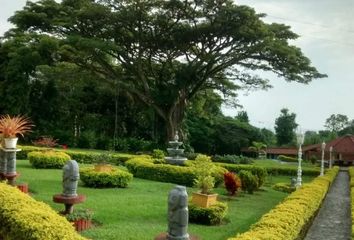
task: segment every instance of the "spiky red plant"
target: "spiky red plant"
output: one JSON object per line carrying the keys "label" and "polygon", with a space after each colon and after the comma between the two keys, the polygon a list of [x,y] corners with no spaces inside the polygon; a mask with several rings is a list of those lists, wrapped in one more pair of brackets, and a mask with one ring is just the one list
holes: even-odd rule
{"label": "spiky red plant", "polygon": [[11,117],[11,116],[7,114],[7,115],[0,116],[0,133],[2,133],[5,138],[12,138],[17,136],[15,135],[19,135],[23,136],[24,133],[30,132],[32,127],[34,126],[31,122],[29,118],[21,115]]}
{"label": "spiky red plant", "polygon": [[229,194],[233,196],[241,187],[241,181],[239,177],[233,173],[231,172],[227,172],[225,173],[224,174],[224,181],[225,187]]}

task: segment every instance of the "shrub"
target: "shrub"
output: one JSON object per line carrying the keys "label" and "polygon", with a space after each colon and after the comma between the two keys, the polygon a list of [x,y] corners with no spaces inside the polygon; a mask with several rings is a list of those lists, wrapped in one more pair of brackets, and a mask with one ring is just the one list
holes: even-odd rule
{"label": "shrub", "polygon": [[278,160],[285,162],[295,162],[295,163],[299,161],[297,160],[299,159],[283,155],[279,155],[278,158]]}
{"label": "shrub", "polygon": [[229,171],[234,173],[239,174],[239,172],[243,170],[250,171],[253,175],[257,176],[258,184],[257,182],[258,187],[261,187],[264,183],[266,181],[267,173],[266,168],[257,166],[247,165],[226,164],[224,163],[217,163],[217,166],[219,166],[223,167]]}
{"label": "shrub", "polygon": [[278,183],[272,186],[274,187],[271,187],[275,190],[283,192],[290,193],[296,190],[296,187],[291,186],[291,184],[283,183]]}
{"label": "shrub", "polygon": [[252,159],[247,157],[234,155],[222,155],[224,156],[219,155],[215,155],[212,157],[212,161],[215,162],[229,163],[238,164],[251,164],[253,163]]}
{"label": "shrub", "polygon": [[70,160],[70,156],[63,152],[49,151],[43,151],[41,152],[39,151],[29,152],[28,157],[29,161],[34,168],[55,168],[59,169],[63,167],[68,160]]}
{"label": "shrub", "polygon": [[253,175],[250,171],[243,170],[239,172],[239,176],[241,180],[242,189],[250,194],[253,194],[254,191],[258,189],[258,181],[257,177]]}
{"label": "shrub", "polygon": [[215,179],[212,175],[215,171],[215,165],[214,165],[209,157],[205,155],[199,154],[201,155],[198,155],[194,162],[194,166],[197,177],[194,181],[195,188],[196,187],[200,189],[202,194],[210,194],[212,189],[213,188],[215,183]]}
{"label": "shrub", "polygon": [[34,141],[33,140],[33,145],[41,147],[47,147],[51,148],[55,147],[58,143],[56,142],[59,141],[50,136],[41,136],[40,138]]}
{"label": "shrub", "polygon": [[23,193],[8,185],[0,183],[0,236],[9,240],[44,240],[42,239],[51,240],[84,240],[85,238],[76,233],[73,227],[64,217],[60,216],[49,206],[41,202],[36,201],[28,195]]}
{"label": "shrub", "polygon": [[152,154],[152,158],[157,159],[164,159],[165,155],[163,150],[158,149],[154,149]]}
{"label": "shrub", "polygon": [[146,179],[163,182],[167,182],[174,183],[190,187],[193,186],[194,180],[197,176],[194,170],[194,168],[190,167],[185,167],[166,164],[154,164],[151,159],[152,158],[146,157],[136,157],[126,162],[126,166],[131,173],[135,176],[141,178]]}
{"label": "shrub", "polygon": [[306,229],[317,212],[330,186],[337,174],[339,169],[338,167],[334,167],[325,174],[325,176],[318,177],[309,184],[305,184],[300,188],[288,196],[283,202],[279,204],[267,214],[263,215],[259,221],[251,226],[251,230],[247,232],[240,234],[234,238],[230,238],[227,240],[262,240],[266,239],[279,240],[290,240],[303,239],[302,234],[306,233]]}
{"label": "shrub", "polygon": [[189,160],[195,160],[196,158],[199,154],[198,153],[190,152],[186,152],[188,153],[184,153],[184,156]]}
{"label": "shrub", "polygon": [[81,168],[80,171],[80,177],[81,181],[85,184],[85,186],[97,188],[106,187],[116,187],[123,188],[127,187],[129,182],[132,180],[133,176],[131,173],[115,168],[113,168],[111,172],[98,172],[96,171],[92,168]]}
{"label": "shrub", "polygon": [[225,187],[229,194],[233,196],[238,190],[241,186],[241,182],[240,178],[233,173],[232,172],[228,172],[224,174],[224,183]]}
{"label": "shrub", "polygon": [[189,221],[195,223],[209,225],[216,225],[220,224],[225,217],[227,213],[228,208],[226,203],[218,202],[214,204],[207,208],[197,206],[191,203],[189,203]]}
{"label": "shrub", "polygon": [[75,209],[72,213],[68,214],[65,216],[68,221],[73,222],[79,220],[92,220],[93,214],[93,212],[91,210],[87,209]]}
{"label": "shrub", "polygon": [[[262,175],[266,174],[270,174],[274,176],[277,175],[297,175],[297,166],[288,166],[266,167],[262,167],[250,165],[239,165],[235,164],[219,163],[214,163],[217,165],[223,167],[232,172],[238,173],[239,171],[243,170],[247,170],[253,172],[254,175],[256,171],[257,172],[262,173]],[[320,169],[304,168],[306,167],[302,168],[302,175],[309,176],[318,176],[320,172]]]}

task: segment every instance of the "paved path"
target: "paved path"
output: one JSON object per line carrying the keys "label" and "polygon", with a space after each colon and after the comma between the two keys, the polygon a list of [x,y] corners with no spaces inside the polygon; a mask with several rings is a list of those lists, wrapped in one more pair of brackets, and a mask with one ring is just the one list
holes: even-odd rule
{"label": "paved path", "polygon": [[329,191],[318,214],[308,232],[304,240],[351,240],[351,212],[350,199],[349,176],[347,171],[343,171],[341,170],[336,178]]}

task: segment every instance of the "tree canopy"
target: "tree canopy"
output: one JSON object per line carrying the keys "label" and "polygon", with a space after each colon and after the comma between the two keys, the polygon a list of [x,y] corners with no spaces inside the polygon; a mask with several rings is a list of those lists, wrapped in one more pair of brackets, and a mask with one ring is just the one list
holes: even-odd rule
{"label": "tree canopy", "polygon": [[271,71],[288,81],[307,83],[316,78],[326,77],[312,66],[310,61],[297,47],[289,45],[288,41],[299,37],[286,25],[273,23],[269,24],[262,21],[263,14],[258,14],[250,7],[235,4],[233,0],[208,0],[204,1],[194,0],[183,1],[179,0],[162,1],[158,0],[124,0],[120,1],[108,0],[64,0],[58,3],[53,0],[42,0],[34,3],[28,1],[25,8],[9,19],[16,26],[5,35],[8,40],[20,35],[29,38],[28,42],[35,42],[44,37],[54,42],[55,49],[47,56],[54,62],[71,62],[97,75],[99,79],[103,79],[115,82],[119,88],[153,109],[156,114],[162,121],[169,137],[173,136],[175,131],[180,129],[188,103],[200,90],[215,89],[225,96],[233,96],[237,90],[243,87],[252,88],[269,88],[269,82],[256,74],[254,70]]}
{"label": "tree canopy", "polygon": [[281,145],[285,145],[290,144],[293,142],[295,136],[294,132],[298,125],[295,121],[296,115],[295,113],[290,113],[288,109],[284,108],[283,108],[280,115],[275,121],[275,129],[277,141],[277,144],[281,146]]}
{"label": "tree canopy", "polygon": [[328,119],[327,117],[325,124],[325,128],[337,134],[340,130],[342,130],[349,125],[349,120],[347,116],[342,114],[332,114]]}

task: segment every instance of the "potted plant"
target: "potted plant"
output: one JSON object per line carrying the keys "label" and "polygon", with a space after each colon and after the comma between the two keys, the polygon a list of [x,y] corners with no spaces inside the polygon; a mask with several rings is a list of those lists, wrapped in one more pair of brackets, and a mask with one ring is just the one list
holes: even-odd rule
{"label": "potted plant", "polygon": [[108,161],[110,159],[110,155],[106,153],[102,153],[104,154],[99,154],[95,157],[95,161],[96,163],[94,167],[96,172],[108,172],[112,171],[112,165],[109,164]]}
{"label": "potted plant", "polygon": [[20,115],[12,117],[9,115],[4,115],[0,117],[0,133],[3,134],[4,140],[4,147],[7,148],[16,148],[18,137],[17,139],[17,135],[19,135],[23,136],[24,133],[29,132],[30,132],[32,127],[34,126],[28,118]]}
{"label": "potted plant", "polygon": [[83,231],[92,227],[92,221],[93,213],[91,210],[87,209],[76,209],[78,210],[74,210],[73,213],[66,215],[67,220],[70,222],[72,222],[77,232],[78,231]]}
{"label": "potted plant", "polygon": [[192,203],[198,206],[203,207],[209,207],[217,202],[217,194],[212,194],[212,190],[216,181],[212,175],[215,170],[215,166],[209,157],[205,155],[198,155],[194,162],[194,165],[197,176],[194,183],[196,187],[201,191],[192,193]]}

